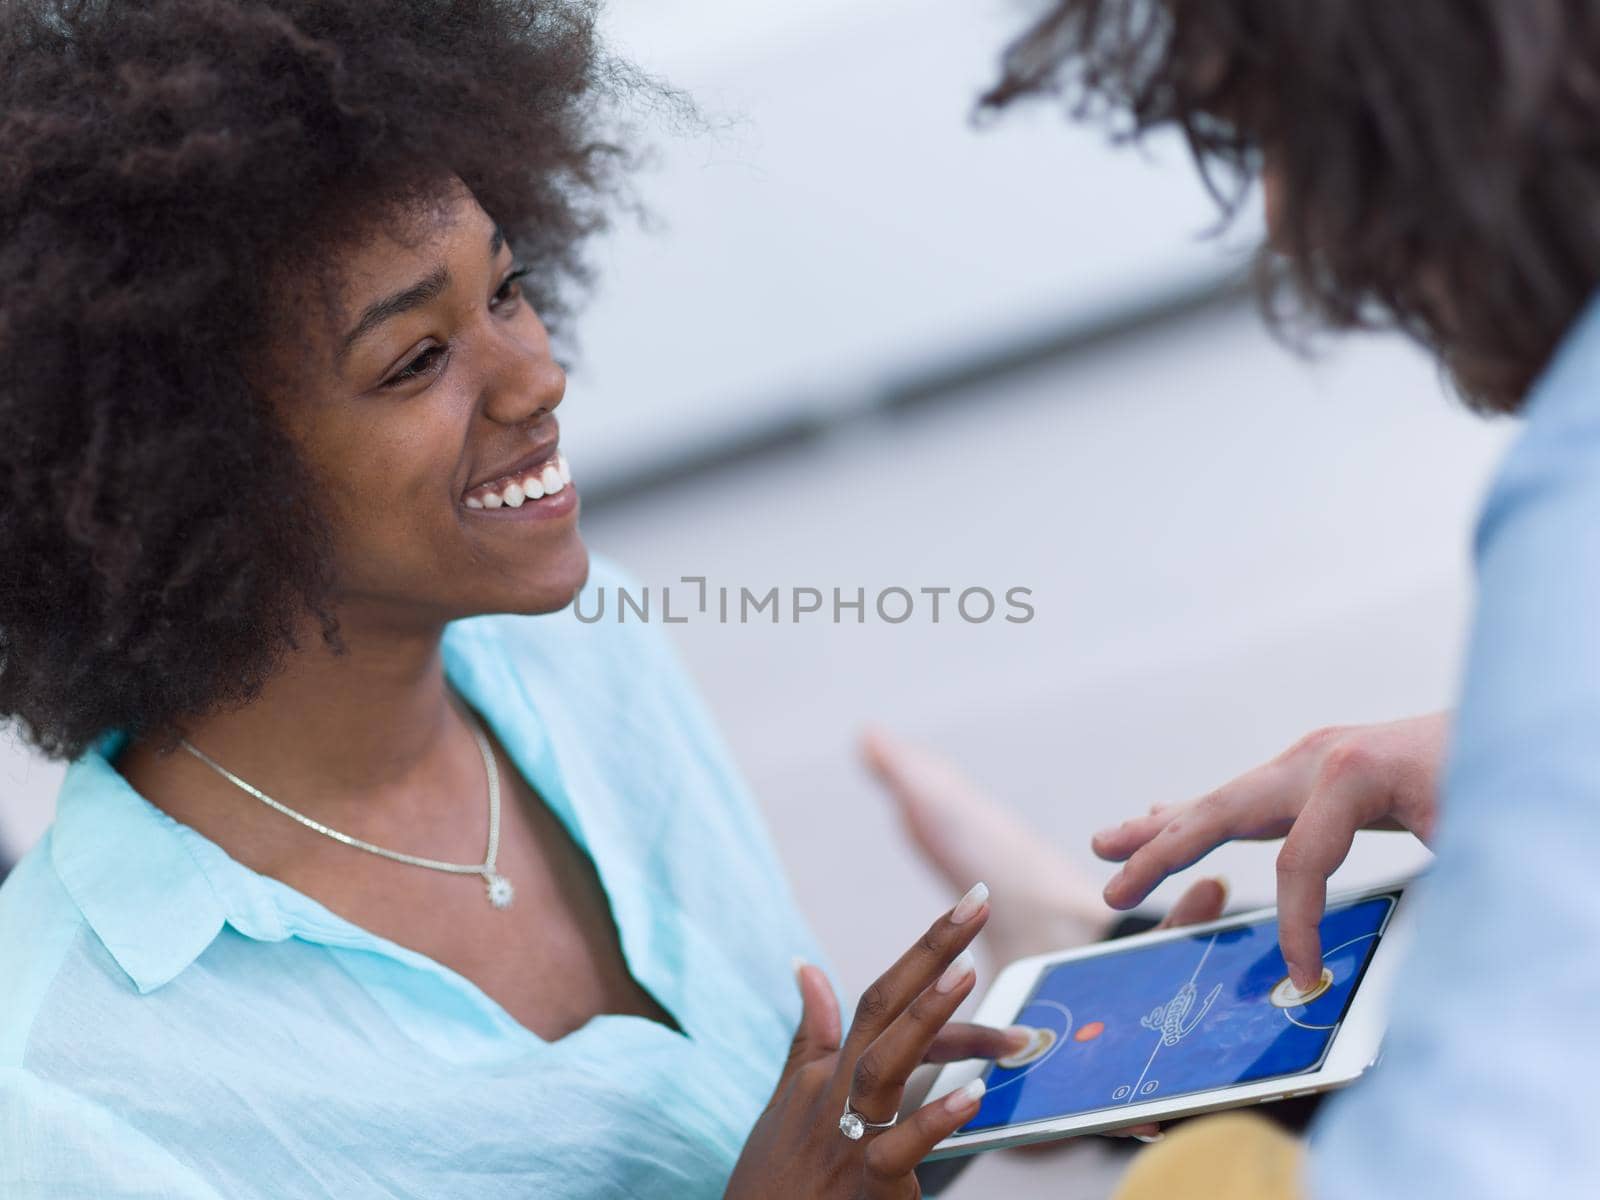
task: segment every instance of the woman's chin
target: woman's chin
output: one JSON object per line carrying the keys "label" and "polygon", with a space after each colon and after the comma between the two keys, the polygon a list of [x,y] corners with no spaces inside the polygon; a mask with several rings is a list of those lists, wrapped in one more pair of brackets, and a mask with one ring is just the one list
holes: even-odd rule
{"label": "woman's chin", "polygon": [[536,568],[525,573],[523,584],[500,611],[525,615],[536,615],[560,611],[571,604],[582,588],[589,574],[589,554],[581,539],[574,535],[569,546],[564,547],[559,553],[542,557]]}

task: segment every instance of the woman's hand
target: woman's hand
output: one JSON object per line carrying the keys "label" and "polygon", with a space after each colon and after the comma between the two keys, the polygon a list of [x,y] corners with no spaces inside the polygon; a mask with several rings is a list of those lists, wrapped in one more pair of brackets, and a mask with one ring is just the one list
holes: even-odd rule
{"label": "woman's hand", "polygon": [[1237,839],[1285,839],[1277,860],[1280,942],[1292,980],[1303,991],[1315,986],[1321,971],[1319,923],[1325,907],[1327,879],[1344,860],[1359,829],[1406,829],[1427,843],[1435,827],[1437,786],[1451,714],[1442,713],[1385,724],[1323,730],[1305,737],[1280,756],[1193,803],[1162,807],[1095,836],[1092,845],[1098,856],[1127,864],[1106,886],[1103,897],[1114,909],[1136,907],[1166,876],[1187,867],[1224,842]]}
{"label": "woman's hand", "polygon": [[[867,1130],[858,1141],[846,1137],[839,1125],[846,1101],[870,1123],[889,1121],[897,1114],[908,1075],[934,1050],[949,1019],[975,985],[973,959],[967,948],[988,919],[987,888],[979,883],[861,996],[849,1033],[841,1038],[839,1009],[828,981],[817,967],[806,965],[797,970],[805,1008],[785,1068],[769,1105],[755,1125],[736,1166],[725,1197],[732,1200],[913,1200],[921,1194],[913,1169],[937,1143],[966,1123],[977,1111],[984,1091],[981,1080],[916,1110],[890,1129]],[[964,1057],[973,1046],[944,1035],[944,1049]]]}

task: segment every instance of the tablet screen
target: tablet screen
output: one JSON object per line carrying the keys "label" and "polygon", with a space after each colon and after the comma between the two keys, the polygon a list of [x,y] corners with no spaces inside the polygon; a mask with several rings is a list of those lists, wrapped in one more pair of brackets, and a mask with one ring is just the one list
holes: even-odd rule
{"label": "tablet screen", "polygon": [[1314,1070],[1320,1066],[1398,897],[1393,893],[1330,909],[1320,924],[1325,967],[1320,988],[1302,996],[1287,979],[1276,919],[1056,964],[1045,970],[1015,1022],[1041,1030],[1029,1050],[988,1068],[988,1089],[978,1113],[962,1132],[1079,1114]]}

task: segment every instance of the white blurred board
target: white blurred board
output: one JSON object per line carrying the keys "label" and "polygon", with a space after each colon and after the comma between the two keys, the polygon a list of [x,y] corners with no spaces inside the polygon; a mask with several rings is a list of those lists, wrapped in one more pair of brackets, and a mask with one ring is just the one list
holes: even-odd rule
{"label": "white blurred board", "polygon": [[1111,147],[1100,131],[1072,126],[1048,105],[1028,106],[981,130],[971,123],[973,100],[995,75],[1001,47],[1025,22],[1025,9],[1006,3],[947,0],[816,0],[782,5],[731,0],[625,0],[606,16],[613,47],[693,96],[710,124],[708,132],[657,132],[662,159],[640,183],[656,222],[648,231],[625,221],[600,249],[601,289],[579,325],[581,351],[563,417],[591,479],[625,473],[794,412],[855,404],[904,374],[960,363],[1004,345],[1155,301],[1222,274],[1254,239],[1254,218],[1222,244],[1201,237],[1216,215],[1176,142],[1145,152]]}

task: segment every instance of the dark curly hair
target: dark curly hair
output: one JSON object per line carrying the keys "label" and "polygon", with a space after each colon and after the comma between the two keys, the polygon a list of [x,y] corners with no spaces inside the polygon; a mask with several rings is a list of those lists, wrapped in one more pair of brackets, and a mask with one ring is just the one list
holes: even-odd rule
{"label": "dark curly hair", "polygon": [[254,380],[251,364],[288,330],[284,280],[328,262],[327,252],[397,209],[439,196],[447,178],[465,182],[532,272],[523,285],[547,323],[585,276],[582,245],[603,224],[628,163],[613,102],[643,83],[598,44],[593,3],[566,0],[0,0],[0,600],[0,714],[47,754],[73,757],[108,730],[171,736],[186,718],[254,696],[313,612],[332,640],[326,534],[311,484]]}
{"label": "dark curly hair", "polygon": [[1266,157],[1283,194],[1271,241],[1284,255],[1263,265],[1263,300],[1281,328],[1305,330],[1304,318],[1338,328],[1395,326],[1415,337],[1447,363],[1467,403],[1485,411],[1513,411],[1600,280],[1600,5],[1579,0],[1057,0],[1006,52],[1002,77],[981,102],[992,111],[1027,96],[1062,96],[1075,116],[1109,117],[1119,137],[1174,126],[1184,135],[1213,194],[1231,218]]}

